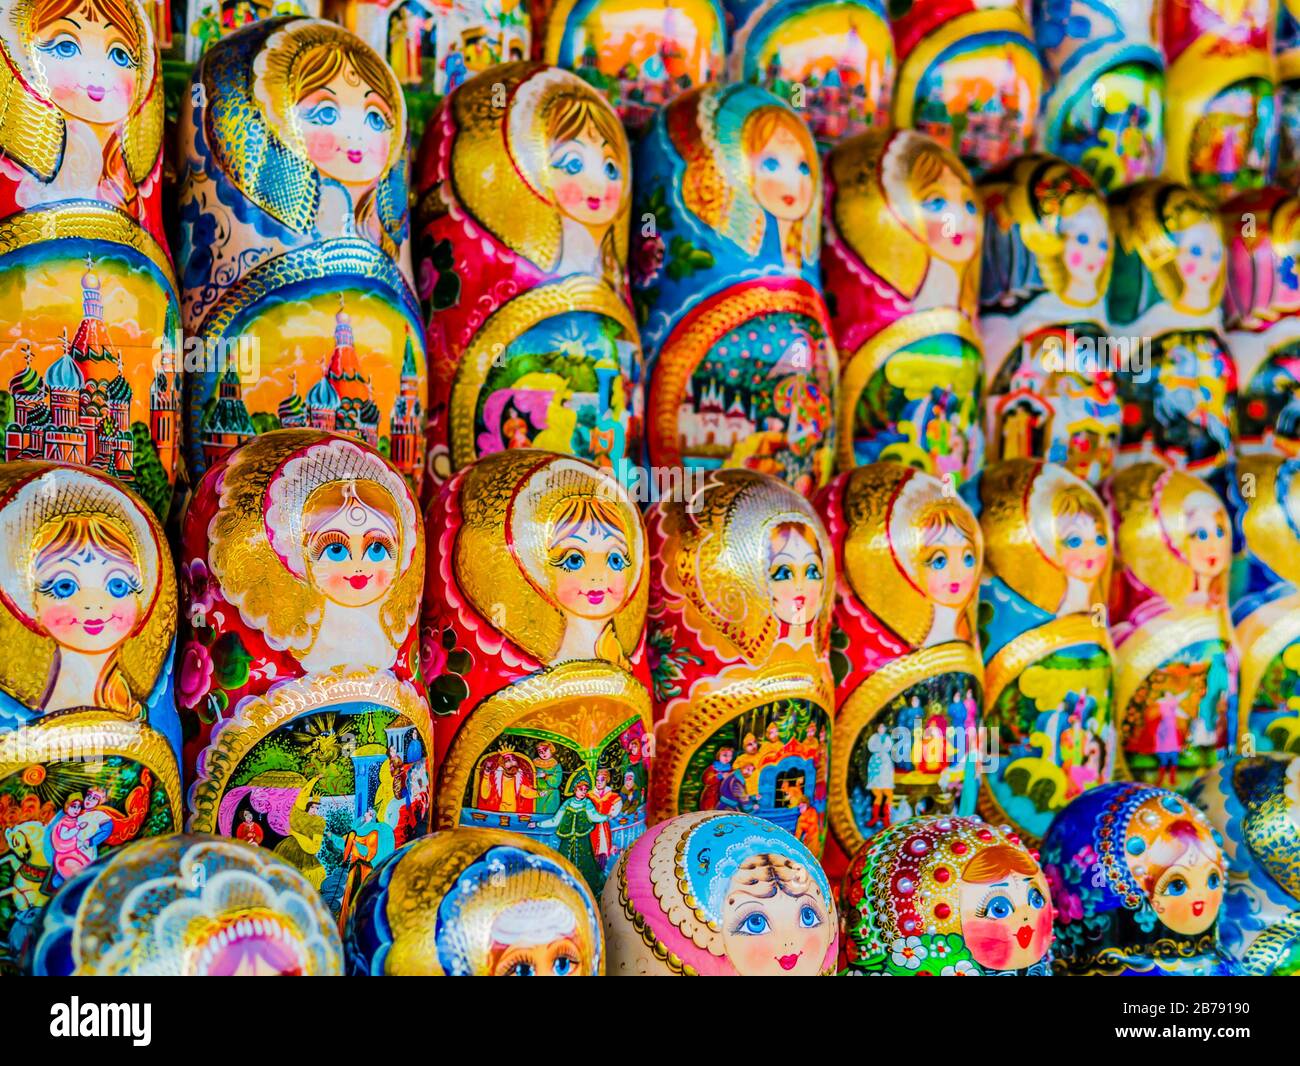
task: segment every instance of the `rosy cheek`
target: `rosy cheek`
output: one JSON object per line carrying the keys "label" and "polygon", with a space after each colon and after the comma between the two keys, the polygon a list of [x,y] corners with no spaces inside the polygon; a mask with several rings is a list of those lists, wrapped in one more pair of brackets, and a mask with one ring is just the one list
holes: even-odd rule
{"label": "rosy cheek", "polygon": [[620,181],[615,181],[608,184],[604,197],[604,201],[606,205],[613,206],[618,204],[622,199],[624,184]]}
{"label": "rosy cheek", "polygon": [[134,88],[134,78],[128,71],[113,79],[112,87],[115,92],[123,97],[130,97]]}
{"label": "rosy cheek", "polygon": [[338,154],[339,148],[337,138],[333,133],[325,131],[315,131],[307,134],[304,138],[308,156],[313,162],[320,163],[330,162]]}
{"label": "rosy cheek", "polygon": [[585,199],[585,195],[580,183],[575,180],[569,179],[561,182],[555,186],[556,199],[562,206],[572,208],[579,206]]}
{"label": "rosy cheek", "polygon": [[64,605],[49,607],[38,615],[38,622],[48,632],[56,636],[63,635],[75,628],[77,615],[75,611]]}
{"label": "rosy cheek", "polygon": [[1180,269],[1183,274],[1188,277],[1192,277],[1196,272],[1196,264],[1191,262],[1186,262],[1181,265]]}
{"label": "rosy cheek", "polygon": [[1006,969],[1010,961],[1015,942],[1008,934],[1008,930],[1002,929],[1003,923],[981,919],[973,919],[963,924],[963,931],[972,955],[981,964],[997,969]]}
{"label": "rosy cheek", "polygon": [[1052,926],[1052,916],[1049,908],[1045,907],[1039,912],[1034,924],[1035,932],[1034,943],[1044,951],[1050,943],[1053,937]]}
{"label": "rosy cheek", "polygon": [[109,628],[124,634],[129,632],[134,626],[138,617],[138,610],[134,603],[122,608],[113,614],[109,622]]}
{"label": "rosy cheek", "polygon": [[746,942],[740,950],[740,964],[739,969],[750,974],[756,973],[772,962],[771,958],[763,943],[765,938],[759,937],[745,937]]}
{"label": "rosy cheek", "polygon": [[1080,267],[1083,263],[1083,258],[1082,254],[1076,251],[1068,257],[1068,265],[1075,268]]}

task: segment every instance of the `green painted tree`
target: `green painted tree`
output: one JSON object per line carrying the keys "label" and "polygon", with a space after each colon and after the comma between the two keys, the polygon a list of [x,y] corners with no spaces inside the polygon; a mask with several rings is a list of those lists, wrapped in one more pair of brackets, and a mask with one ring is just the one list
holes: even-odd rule
{"label": "green painted tree", "polygon": [[173,489],[159,458],[152,439],[149,427],[141,422],[133,422],[132,427],[134,455],[133,466],[134,479],[132,486],[161,520],[166,521],[171,505]]}

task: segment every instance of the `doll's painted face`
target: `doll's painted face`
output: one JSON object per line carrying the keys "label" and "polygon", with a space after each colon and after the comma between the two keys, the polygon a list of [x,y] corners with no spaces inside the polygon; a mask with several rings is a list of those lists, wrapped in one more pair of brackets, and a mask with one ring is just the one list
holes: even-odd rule
{"label": "doll's painted face", "polygon": [[629,543],[616,509],[597,500],[572,498],[571,502],[557,519],[548,554],[552,575],[554,598],[565,611],[577,617],[596,620],[611,617],[623,604],[629,588],[632,571],[632,559]]}
{"label": "doll's painted face", "polygon": [[758,145],[750,160],[754,195],[760,206],[778,219],[792,221],[802,220],[811,208],[814,196],[812,165],[804,140],[784,123],[777,123],[762,143]]}
{"label": "doll's painted face", "polygon": [[1186,513],[1188,536],[1187,556],[1193,571],[1202,578],[1214,578],[1225,572],[1229,564],[1230,550],[1226,512],[1221,505],[1207,499],[1191,501]]}
{"label": "doll's painted face", "polygon": [[1182,303],[1193,308],[1208,308],[1212,301],[1212,290],[1221,272],[1224,253],[1222,237],[1218,227],[1206,220],[1172,235],[1176,243],[1175,268],[1183,284]]}
{"label": "doll's painted face", "polygon": [[1059,518],[1057,524],[1058,540],[1058,563],[1068,577],[1088,583],[1095,582],[1105,566],[1109,552],[1109,542],[1105,531],[1099,528],[1095,517],[1086,513],[1076,513]]}
{"label": "doll's painted face", "polygon": [[627,176],[614,147],[599,131],[593,123],[589,122],[571,136],[554,141],[550,147],[549,158],[552,188],[557,205],[564,214],[588,226],[608,225],[618,213],[626,187]]}
{"label": "doll's painted face", "polygon": [[1089,201],[1085,207],[1062,219],[1060,229],[1064,244],[1063,256],[1068,271],[1074,282],[1081,285],[1086,283],[1094,290],[1108,259],[1110,248],[1109,228],[1101,209],[1096,203]]}
{"label": "doll's painted face", "polygon": [[806,868],[782,856],[761,854],[746,860],[731,878],[723,906],[722,923],[724,951],[741,976],[805,976],[818,974],[835,933],[830,917],[828,904]]}
{"label": "doll's painted face", "polygon": [[813,532],[806,526],[788,523],[773,530],[770,541],[767,579],[773,613],[783,622],[793,625],[808,625],[819,615],[824,585],[823,560]]}
{"label": "doll's painted face", "polygon": [[928,599],[941,606],[960,609],[967,605],[975,588],[978,577],[978,561],[973,541],[955,524],[945,523],[940,528],[925,531],[919,559],[921,579]]}
{"label": "doll's painted face", "polygon": [[354,608],[374,603],[388,592],[398,575],[398,530],[395,506],[387,491],[369,482],[334,482],[317,490],[304,512],[308,575],[313,584],[329,599],[345,607]]}
{"label": "doll's painted face", "polygon": [[[1126,857],[1131,871],[1141,884],[1162,924],[1177,933],[1195,935],[1205,932],[1216,921],[1224,892],[1222,857],[1207,828],[1190,818],[1180,818],[1164,826],[1150,844],[1135,835],[1126,841]],[[1158,817],[1154,812],[1139,809],[1134,819]],[[1172,798],[1147,802],[1171,804],[1180,802]]]}
{"label": "doll's painted face", "polygon": [[[1045,877],[1029,857],[1008,846],[1000,846],[989,850],[995,854],[1006,852],[1014,855],[1014,867],[979,856],[968,865],[960,891],[961,931],[971,954],[978,963],[995,970],[1023,969],[1039,961],[1046,953],[1052,937],[1052,918]],[[981,879],[990,875],[995,879],[987,881]],[[981,868],[972,870],[978,862]]]}
{"label": "doll's painted face", "polygon": [[494,976],[580,976],[584,974],[584,953],[578,939],[578,917],[558,899],[525,900],[506,908],[493,921],[488,959],[488,972]]}
{"label": "doll's painted face", "polygon": [[33,570],[35,615],[38,625],[62,647],[85,654],[102,654],[118,646],[133,632],[142,610],[142,575],[130,542],[112,526],[92,518],[66,519],[37,551]]}
{"label": "doll's painted face", "polygon": [[918,201],[923,224],[925,241],[937,257],[953,264],[966,263],[975,255],[978,211],[974,192],[966,182],[945,164],[938,169],[937,176],[918,191]]}
{"label": "doll's painted face", "polygon": [[140,43],[133,25],[116,25],[96,7],[88,18],[84,8],[74,10],[41,26],[36,32],[35,41],[51,100],[66,114],[93,124],[106,125],[121,122],[128,114],[140,74]]}
{"label": "doll's painted face", "polygon": [[392,108],[380,92],[365,80],[349,61],[344,60],[332,78],[302,95],[295,107],[308,157],[322,174],[347,186],[360,187],[374,184],[384,171],[392,145],[395,121]]}

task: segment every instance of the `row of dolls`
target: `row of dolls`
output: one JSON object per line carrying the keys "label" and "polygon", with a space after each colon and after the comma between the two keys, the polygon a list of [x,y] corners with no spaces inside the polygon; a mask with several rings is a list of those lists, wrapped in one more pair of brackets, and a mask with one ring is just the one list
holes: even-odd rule
{"label": "row of dolls", "polygon": [[599,895],[571,862],[536,839],[499,829],[459,827],[412,840],[378,860],[358,889],[341,931],[309,881],[290,862],[261,848],[208,835],[176,834],[133,843],[79,872],[57,894],[35,927],[24,956],[24,972],[39,975],[597,976],[602,975],[716,976],[1289,975],[1300,971],[1300,900],[1294,866],[1300,842],[1300,757],[1236,757],[1198,782],[1194,802],[1170,790],[1128,782],[1101,785],[1075,800],[1054,818],[1040,856],[1007,827],[956,815],[914,816],[864,844],[835,890],[817,857],[788,832],[751,814],[715,811],[680,814],[654,825],[626,849]]}
{"label": "row of dolls", "polygon": [[1095,491],[1062,467],[1029,459],[996,464],[962,490],[903,464],[874,463],[838,477],[813,502],[758,471],[724,470],[668,493],[643,514],[613,476],[580,459],[524,448],[481,458],[446,485],[423,517],[409,484],[386,458],[351,438],[310,429],[262,433],[213,465],[185,512],[177,575],[158,523],[139,498],[96,470],[38,462],[0,465],[0,512],[7,532],[0,607],[0,855],[19,888],[0,896],[0,951],[12,955],[57,887],[114,845],[187,827],[271,849],[302,871],[342,920],[373,863],[433,827],[484,826],[526,834],[560,850],[596,891],[647,825],[681,812],[719,810],[756,815],[789,831],[837,874],[866,841],[913,814],[983,815],[1035,843],[1067,802],[1115,777],[1183,788],[1234,749],[1293,751],[1300,745],[1297,462],[1268,456],[1242,465],[1234,520],[1203,481],[1152,463],[1134,466]]}

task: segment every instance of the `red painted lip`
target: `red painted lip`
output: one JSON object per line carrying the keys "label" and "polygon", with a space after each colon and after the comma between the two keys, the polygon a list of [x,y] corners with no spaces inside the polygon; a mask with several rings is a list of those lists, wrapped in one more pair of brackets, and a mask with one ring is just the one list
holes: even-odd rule
{"label": "red painted lip", "polygon": [[349,162],[356,164],[361,163],[364,154],[359,150],[349,150],[347,154]]}
{"label": "red painted lip", "polygon": [[1022,925],[1016,932],[1015,936],[1020,947],[1024,949],[1028,947],[1033,938],[1034,932],[1032,927],[1028,925]]}
{"label": "red painted lip", "polygon": [[92,620],[87,620],[82,622],[83,628],[87,633],[93,636],[102,632],[106,624],[106,620],[97,619]]}
{"label": "red painted lip", "polygon": [[1217,556],[1212,555],[1207,558],[1209,566],[1214,566],[1217,562]]}
{"label": "red painted lip", "polygon": [[955,234],[952,239],[953,246],[960,246],[964,239],[964,235],[960,234]]}
{"label": "red painted lip", "polygon": [[605,591],[601,590],[593,590],[583,594],[592,605],[598,605],[602,603],[606,595]]}
{"label": "red painted lip", "polygon": [[355,589],[359,590],[365,587],[370,581],[370,577],[363,575],[355,575],[347,578],[350,585]]}
{"label": "red painted lip", "polygon": [[788,194],[782,195],[782,201],[788,206],[793,205],[796,200],[795,196]]}
{"label": "red painted lip", "polygon": [[1199,916],[1203,914],[1206,905],[1204,901],[1197,901],[1192,904],[1192,908],[1194,915]]}
{"label": "red painted lip", "polygon": [[782,969],[788,971],[793,969],[799,960],[801,953],[779,956],[777,960]]}
{"label": "red painted lip", "polygon": [[960,589],[960,583],[950,583],[950,592],[955,595]]}
{"label": "red painted lip", "polygon": [[592,196],[587,198],[587,204],[590,210],[594,211],[599,209],[601,205],[601,198]]}
{"label": "red painted lip", "polygon": [[104,98],[106,94],[105,88],[101,86],[94,85],[90,86],[86,86],[86,92],[90,99],[95,102],[101,102]]}

